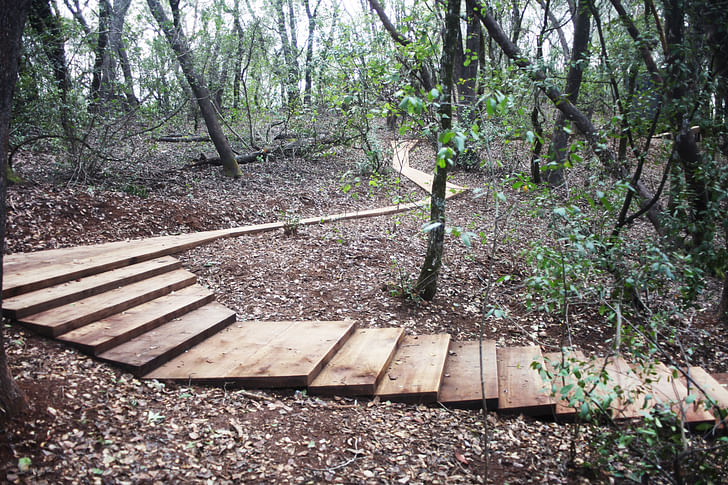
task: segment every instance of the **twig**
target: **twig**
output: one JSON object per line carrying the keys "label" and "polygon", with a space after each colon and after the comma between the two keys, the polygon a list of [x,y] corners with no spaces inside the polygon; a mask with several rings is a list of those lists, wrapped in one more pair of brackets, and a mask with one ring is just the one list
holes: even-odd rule
{"label": "twig", "polygon": [[349,465],[355,461],[362,453],[358,448],[358,444],[361,439],[357,437],[354,441],[354,450],[353,448],[354,455],[353,457],[337,465],[331,467],[321,468],[315,468],[311,467],[310,469],[314,471],[325,472],[332,472],[339,469],[343,468]]}

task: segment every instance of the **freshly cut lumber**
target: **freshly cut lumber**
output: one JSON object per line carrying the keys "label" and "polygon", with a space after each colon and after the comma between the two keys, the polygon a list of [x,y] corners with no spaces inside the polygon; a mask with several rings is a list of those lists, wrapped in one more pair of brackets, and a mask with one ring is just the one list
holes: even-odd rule
{"label": "freshly cut lumber", "polygon": [[379,381],[394,355],[398,345],[404,335],[404,330],[400,328],[367,328],[365,329],[356,329],[343,346],[314,379],[309,386],[309,391],[314,394],[343,395],[373,395]]}
{"label": "freshly cut lumber", "polygon": [[102,319],[61,335],[57,338],[78,347],[84,351],[96,355],[138,336],[171,320],[177,318],[214,300],[214,294],[208,290],[195,284]]}
{"label": "freshly cut lumber", "polygon": [[383,399],[387,399],[426,402],[433,402],[437,401],[450,341],[450,334],[437,334],[433,335],[406,336],[403,340],[378,386],[375,394]]}
{"label": "freshly cut lumber", "polygon": [[534,416],[548,415],[554,413],[555,401],[550,395],[550,387],[541,377],[538,371],[532,368],[531,363],[536,362],[543,364],[543,358],[540,348],[536,346],[497,348],[497,362],[499,389],[499,411],[509,413],[521,413]]}
{"label": "freshly cut lumber", "polygon": [[689,373],[691,378],[701,389],[696,389],[695,385],[688,384],[686,379],[685,382],[691,394],[695,394],[703,401],[709,398],[721,409],[728,409],[728,389],[716,379],[700,367],[689,367]]}
{"label": "freshly cut lumber", "polygon": [[[480,341],[467,341],[465,342],[451,342],[439,395],[439,401],[444,404],[467,405],[480,405],[482,401],[482,395],[480,369]],[[498,385],[496,355],[496,342],[492,340],[484,340],[482,348],[483,354],[482,364],[484,381],[486,406],[492,410],[497,409],[498,397]]]}
{"label": "freshly cut lumber", "polygon": [[341,347],[354,330],[356,324],[352,321],[331,321],[289,322],[240,322],[230,326],[197,345],[184,354],[166,363],[145,376],[150,378],[210,383],[232,382],[248,387],[268,388],[303,387],[308,386],[315,376]]}
{"label": "freshly cut lumber", "polygon": [[645,384],[634,371],[626,360],[620,356],[615,356],[610,358],[605,368],[609,378],[609,382],[606,389],[600,388],[595,391],[596,395],[605,395],[615,389],[621,391],[621,398],[614,400],[611,404],[614,419],[630,419],[642,416],[642,412],[645,407]]}
{"label": "freshly cut lumber", "polygon": [[5,257],[4,264],[3,295],[9,297],[95,274],[179,252],[222,238],[254,234],[283,228],[284,222],[279,222],[246,226],[235,228],[171,236],[164,236],[140,240],[125,241],[78,247],[9,255]]}
{"label": "freshly cut lumber", "polygon": [[20,322],[44,335],[55,337],[61,334],[159,297],[170,292],[175,291],[194,284],[196,280],[195,275],[185,270],[179,269],[103,293],[22,318]]}
{"label": "freshly cut lumber", "polygon": [[[553,376],[551,383],[551,391],[556,394],[555,412],[556,416],[566,418],[572,417],[577,414],[577,409],[569,405],[570,400],[576,391],[579,379],[577,379],[571,371],[578,367],[582,373],[588,369],[593,368],[592,364],[587,362],[584,354],[580,351],[566,351],[562,352],[552,352],[544,354],[545,367]],[[562,397],[561,390],[570,385],[574,386],[566,395]]]}
{"label": "freshly cut lumber", "polygon": [[173,270],[181,267],[181,263],[173,257],[166,256],[91,276],[8,298],[3,300],[3,314],[11,318],[17,319],[55,307],[66,304],[116,288]]}
{"label": "freshly cut lumber", "polygon": [[[675,377],[671,369],[658,362],[654,369],[654,375],[651,375],[648,384],[650,386],[652,399],[647,402],[650,407],[657,405],[664,405],[669,407],[679,415],[680,419],[685,419],[685,422],[694,424],[714,421],[715,418],[712,413],[706,410],[700,399],[695,399],[695,401],[689,404],[685,402],[688,395],[688,390],[680,379],[680,374]],[[648,376],[640,376],[646,382]],[[693,389],[692,396],[697,397]]]}
{"label": "freshly cut lumber", "polygon": [[124,368],[139,376],[146,373],[212,335],[235,321],[235,312],[215,302],[211,302],[195,310],[98,355],[100,359],[111,362]]}

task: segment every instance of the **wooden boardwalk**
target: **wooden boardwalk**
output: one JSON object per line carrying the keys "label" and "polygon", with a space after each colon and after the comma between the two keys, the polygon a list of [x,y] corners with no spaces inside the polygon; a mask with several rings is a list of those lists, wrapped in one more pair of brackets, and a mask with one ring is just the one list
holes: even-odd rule
{"label": "wooden boardwalk", "polygon": [[[615,418],[639,418],[644,408],[661,403],[680,411],[690,423],[715,422],[713,414],[694,404],[684,404],[689,395],[697,396],[696,404],[708,397],[728,408],[728,391],[701,368],[691,368],[691,386],[661,365],[648,375],[641,375],[619,355],[604,362],[590,361],[577,352],[544,354],[536,346],[497,348],[494,341],[452,341],[450,335],[405,335],[402,328],[357,328],[354,321],[308,322],[236,322],[235,313],[214,301],[214,294],[196,283],[195,275],[187,271],[170,255],[217,239],[280,229],[284,223],[270,223],[231,229],[6,256],[3,314],[43,335],[57,339],[143,378],[202,383],[232,383],[250,388],[306,388],[314,395],[378,396],[383,399],[479,406],[484,400],[489,410],[572,419],[576,411],[569,404],[570,395],[553,397],[551,387],[532,366],[534,362],[554,371],[562,358],[578,360],[583,368],[604,369],[612,382],[625,391],[624,396],[609,403]],[[421,202],[302,220],[302,225],[377,216],[409,210],[427,202]],[[410,168],[408,158],[409,146],[396,147],[393,166],[427,191],[433,177]],[[614,385],[600,385],[591,390],[595,400],[611,394]],[[650,401],[631,398],[635,389],[651,394]],[[464,188],[448,184],[448,198],[464,192]],[[559,385],[577,384],[567,378],[556,380]]]}

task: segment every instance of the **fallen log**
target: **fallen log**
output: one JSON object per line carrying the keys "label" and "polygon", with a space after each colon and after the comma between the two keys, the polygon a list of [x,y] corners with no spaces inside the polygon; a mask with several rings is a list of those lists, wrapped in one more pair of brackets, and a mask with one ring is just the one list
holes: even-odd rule
{"label": "fallen log", "polygon": [[[348,140],[343,140],[333,137],[325,137],[323,138],[303,138],[278,146],[266,147],[260,150],[245,154],[240,154],[235,157],[236,161],[240,164],[254,163],[260,161],[266,161],[269,156],[279,155],[284,156],[294,154],[298,151],[305,150],[318,145],[332,145],[345,143]],[[183,168],[188,168],[197,166],[208,165],[218,166],[223,164],[219,156],[209,157],[201,153],[198,159],[184,166]]]}
{"label": "fallen log", "polygon": [[180,142],[207,142],[211,141],[210,136],[196,136],[174,135],[166,135],[155,138],[155,141],[164,142],[173,142],[171,143]]}
{"label": "fallen log", "polygon": [[[235,158],[238,164],[245,164],[265,161],[265,160],[270,150],[264,149],[252,153],[237,155]],[[222,162],[220,157],[208,157],[204,154],[200,154],[200,157],[195,161],[184,166],[183,168],[187,168],[204,165],[221,166]]]}

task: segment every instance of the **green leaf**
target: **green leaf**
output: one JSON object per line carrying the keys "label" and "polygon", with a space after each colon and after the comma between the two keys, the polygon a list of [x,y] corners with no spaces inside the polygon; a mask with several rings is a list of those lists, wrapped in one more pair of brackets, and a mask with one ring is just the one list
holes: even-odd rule
{"label": "green leaf", "polygon": [[29,471],[31,463],[31,459],[27,457],[22,457],[18,459],[18,468],[20,472],[24,473]]}
{"label": "green leaf", "polygon": [[450,142],[451,139],[455,137],[455,132],[451,131],[448,130],[441,133],[439,137],[439,142],[444,145]]}
{"label": "green leaf", "polygon": [[444,223],[437,221],[433,221],[423,226],[422,231],[426,233],[428,233],[433,230],[441,226]]}
{"label": "green leaf", "polygon": [[455,137],[455,143],[457,150],[461,153],[465,151],[465,144],[466,138],[464,134],[460,133],[458,133]]}

